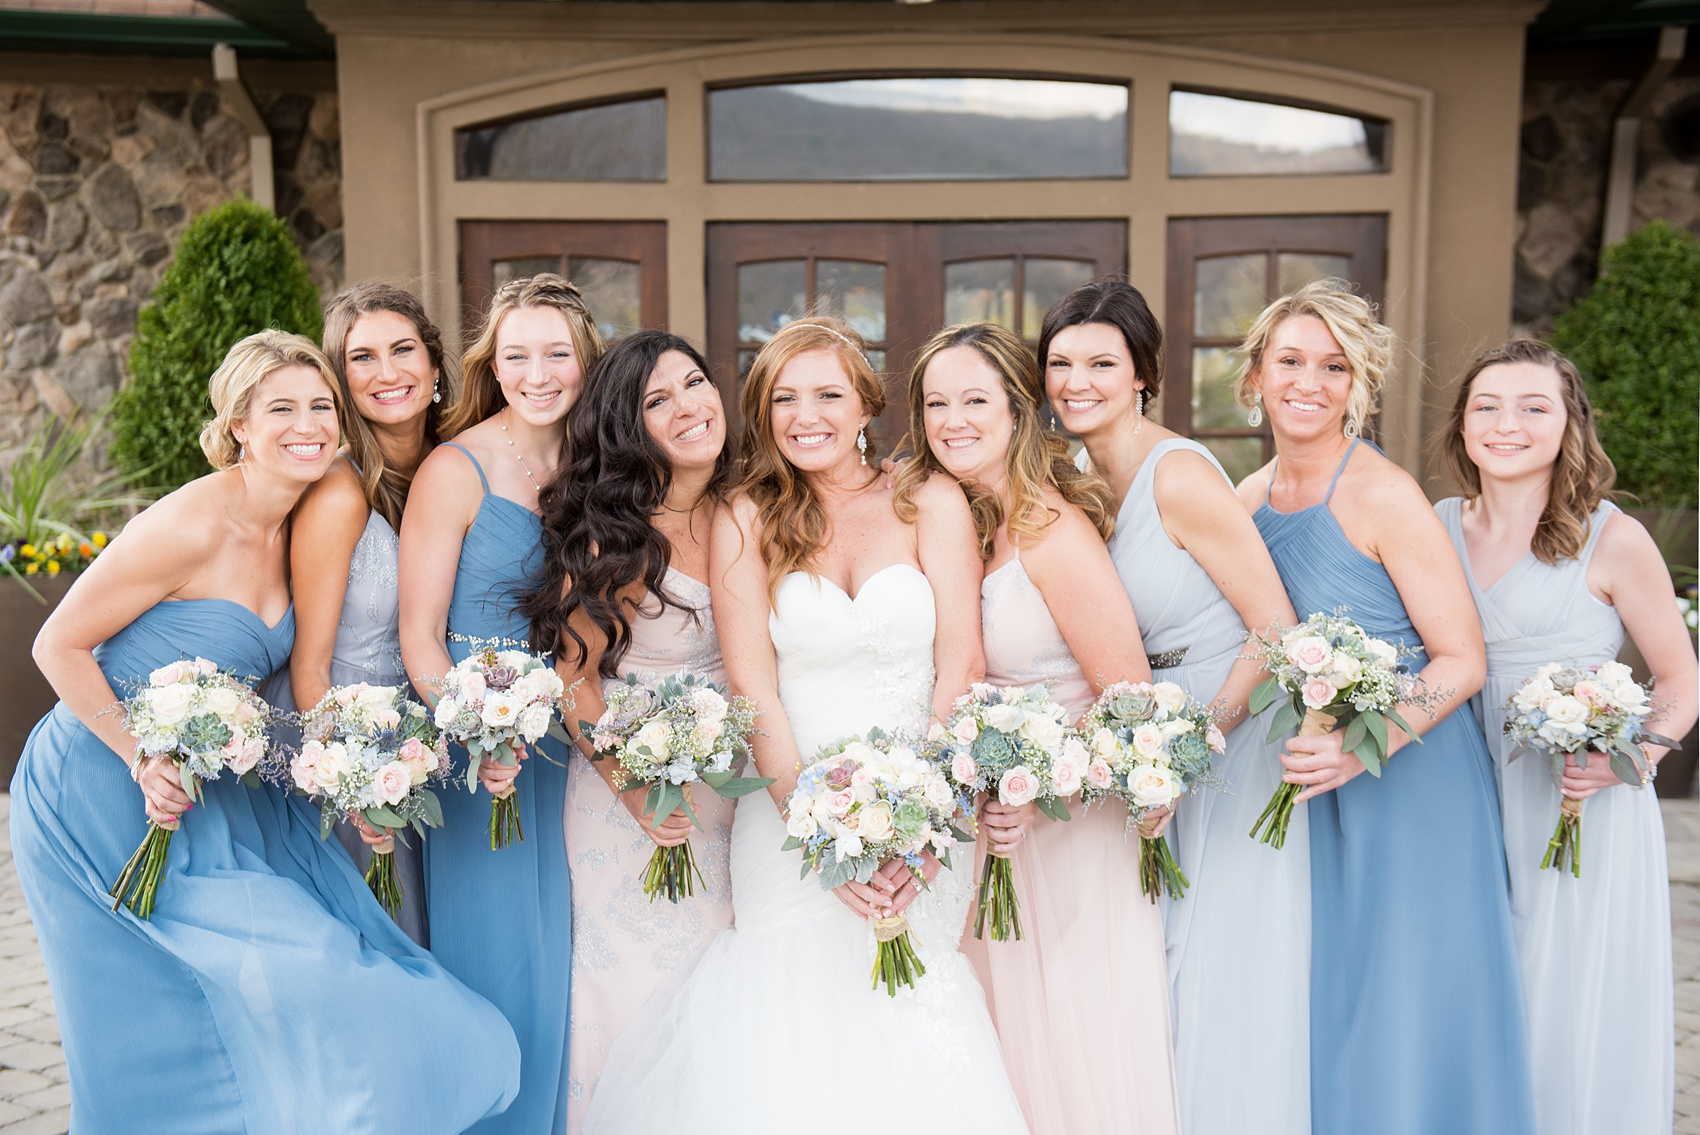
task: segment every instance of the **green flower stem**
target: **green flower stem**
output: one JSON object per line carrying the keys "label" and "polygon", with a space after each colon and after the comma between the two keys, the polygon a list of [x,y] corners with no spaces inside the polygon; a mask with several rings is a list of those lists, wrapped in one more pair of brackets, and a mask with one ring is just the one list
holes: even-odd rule
{"label": "green flower stem", "polygon": [[1581,822],[1582,802],[1573,798],[1565,797],[1561,806],[1561,815],[1541,864],[1543,869],[1569,870],[1573,877],[1580,879],[1581,869]]}
{"label": "green flower stem", "polygon": [[1261,842],[1271,845],[1278,850],[1283,848],[1294,807],[1294,801],[1300,790],[1298,785],[1283,783],[1274,794],[1249,833],[1252,838],[1260,838]]}
{"label": "green flower stem", "polygon": [[144,839],[129,859],[109,893],[115,899],[112,909],[115,913],[121,905],[126,906],[141,919],[148,920],[155,905],[159,883],[166,867],[170,841],[174,830],[150,823]]}
{"label": "green flower stem", "polygon": [[394,865],[393,852],[374,850],[371,860],[364,878],[377,899],[391,917],[395,917],[403,906],[403,893]]}
{"label": "green flower stem", "polygon": [[1141,838],[1140,873],[1142,891],[1154,905],[1158,900],[1158,893],[1162,892],[1175,899],[1181,898],[1190,884],[1174,858],[1165,837],[1159,836],[1155,838]]}
{"label": "green flower stem", "polygon": [[1023,936],[1019,914],[1018,898],[1013,883],[1013,865],[1010,858],[987,854],[979,884],[978,907],[975,925],[975,938],[984,940],[988,917],[991,925],[991,938],[995,941],[1021,940]]}
{"label": "green flower stem", "polygon": [[694,896],[697,885],[706,886],[695,859],[692,844],[688,839],[685,843],[671,847],[656,847],[647,864],[643,878],[643,892],[653,902],[658,895],[664,895],[670,902],[677,903],[681,896]]}
{"label": "green flower stem", "polygon": [[876,936],[882,937],[878,943],[876,959],[871,974],[872,988],[878,990],[883,983],[889,996],[895,997],[898,985],[914,988],[917,979],[926,973],[925,967],[915,950],[909,934],[906,929],[889,938],[883,937],[882,923],[895,922],[907,927],[906,921],[899,916],[893,920],[879,919],[874,920]]}
{"label": "green flower stem", "polygon": [[493,798],[490,823],[490,846],[492,850],[505,848],[515,841],[523,841],[524,837],[517,802],[517,787],[513,787],[505,796]]}

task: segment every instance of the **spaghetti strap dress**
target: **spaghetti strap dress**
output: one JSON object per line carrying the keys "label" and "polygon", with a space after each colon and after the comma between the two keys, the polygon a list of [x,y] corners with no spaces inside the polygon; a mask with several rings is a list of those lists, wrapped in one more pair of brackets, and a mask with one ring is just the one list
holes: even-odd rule
{"label": "spaghetti strap dress", "polygon": [[[1307,1135],[1310,1130],[1309,1069],[1310,861],[1306,811],[1296,810],[1282,851],[1246,837],[1280,779],[1279,744],[1268,744],[1268,712],[1232,727],[1219,767],[1227,789],[1199,788],[1181,800],[1166,837],[1190,886],[1183,898],[1164,902],[1182,1130],[1191,1135]],[[1214,455],[1194,440],[1175,438],[1159,442],[1145,458],[1121,506],[1109,549],[1133,605],[1156,681],[1173,681],[1205,705],[1213,703],[1245,646],[1247,627],[1207,572],[1165,532],[1154,492],[1156,469],[1171,453],[1194,452],[1221,471]]]}
{"label": "spaghetti strap dress", "polygon": [[[1311,1097],[1314,1135],[1531,1135],[1535,1131],[1530,1067],[1492,762],[1473,711],[1465,704],[1393,756],[1379,778],[1364,774],[1309,802],[1312,876]],[[1418,671],[1428,662],[1421,642],[1386,568],[1351,544],[1328,506],[1341,472],[1357,447],[1353,442],[1322,503],[1291,513],[1278,512],[1265,500],[1254,515],[1299,618],[1340,609],[1372,635],[1417,650],[1408,665]]]}
{"label": "spaghetti strap dress", "polygon": [[1448,498],[1436,506],[1465,566],[1487,643],[1488,676],[1477,702],[1499,783],[1511,902],[1528,1024],[1538,1126],[1541,1135],[1668,1135],[1673,1125],[1674,1076],[1672,951],[1667,858],[1661,811],[1653,790],[1616,784],[1584,802],[1581,877],[1540,867],[1562,802],[1544,752],[1520,752],[1502,734],[1510,697],[1544,662],[1591,666],[1616,659],[1625,631],[1615,608],[1596,599],[1587,586],[1588,568],[1602,531],[1617,506],[1604,501],[1590,519],[1588,538],[1578,557],[1550,565],[1527,553],[1490,587],[1480,586],[1471,567],[1462,529],[1462,499]]}
{"label": "spaghetti strap dress", "polygon": [[[563,823],[568,758],[561,743],[547,737],[532,748],[516,784],[523,839],[497,850],[489,847],[490,796],[481,788],[474,794],[452,787],[440,793],[445,822],[425,839],[425,873],[433,952],[448,969],[497,1006],[513,1027],[520,1046],[520,1092],[510,1109],[469,1129],[475,1135],[557,1135],[565,1129],[567,1111],[569,990],[572,956],[571,893]],[[449,656],[458,663],[484,644],[504,643],[528,650],[529,628],[515,605],[541,557],[541,528],[538,516],[517,502],[491,493],[481,466],[463,446],[449,442],[471,461],[485,490],[479,509],[463,541],[447,618]],[[454,750],[457,770],[465,774],[464,750]]]}
{"label": "spaghetti strap dress", "polygon": [[[204,801],[183,816],[150,921],[113,908],[108,888],[147,830],[142,795],[118,757],[61,703],[32,732],[11,785],[11,845],[52,988],[70,1080],[72,1131],[136,1135],[295,1135],[300,1132],[455,1132],[506,1107],[518,1088],[514,1033],[490,1004],[467,989],[389,920],[340,846],[320,841],[316,809],[273,785],[252,790],[229,776],[204,784]],[[282,665],[293,639],[293,613],[271,628],[247,608],[221,598],[160,602],[95,650],[96,658],[120,697],[165,664],[197,655],[253,682]]]}

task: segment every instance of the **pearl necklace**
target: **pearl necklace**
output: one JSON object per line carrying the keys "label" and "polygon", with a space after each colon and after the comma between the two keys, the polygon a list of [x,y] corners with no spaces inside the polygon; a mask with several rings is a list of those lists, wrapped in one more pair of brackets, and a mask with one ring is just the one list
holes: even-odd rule
{"label": "pearl necklace", "polygon": [[528,479],[533,486],[535,491],[541,493],[541,487],[530,471],[523,457],[518,450],[509,433],[506,423],[506,418],[509,411],[505,408],[499,424],[507,443]]}

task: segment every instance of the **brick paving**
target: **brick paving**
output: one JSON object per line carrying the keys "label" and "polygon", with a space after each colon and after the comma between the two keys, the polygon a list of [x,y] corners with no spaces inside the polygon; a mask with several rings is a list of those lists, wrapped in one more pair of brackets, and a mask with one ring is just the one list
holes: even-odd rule
{"label": "brick paving", "polygon": [[[70,1101],[66,1072],[45,971],[12,864],[7,821],[9,797],[0,792],[0,1135],[67,1135]],[[1676,1135],[1700,1135],[1700,807],[1695,801],[1662,801],[1670,856],[1675,981],[1676,1063]]]}

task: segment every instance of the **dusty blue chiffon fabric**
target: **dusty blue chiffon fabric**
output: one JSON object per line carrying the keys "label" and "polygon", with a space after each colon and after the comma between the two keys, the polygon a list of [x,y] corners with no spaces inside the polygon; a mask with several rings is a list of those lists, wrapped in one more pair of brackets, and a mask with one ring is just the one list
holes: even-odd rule
{"label": "dusty blue chiffon fabric", "polygon": [[[1474,714],[1466,704],[1393,756],[1379,779],[1366,774],[1309,802],[1312,879],[1311,1102],[1313,1135],[1522,1135],[1535,1132],[1531,1079],[1493,766]],[[1282,514],[1265,503],[1254,516],[1299,617],[1342,609],[1374,636],[1422,650],[1422,645],[1386,568],[1351,545],[1325,501],[1308,509]],[[1419,671],[1428,658],[1420,652],[1407,663]]]}
{"label": "dusty blue chiffon fabric", "polygon": [[[516,783],[524,839],[493,851],[489,846],[490,795],[453,789],[440,793],[446,822],[426,839],[425,868],[433,952],[446,967],[503,1011],[518,1037],[521,1051],[521,1089],[509,1111],[471,1128],[476,1135],[545,1135],[565,1131],[571,956],[571,894],[564,835],[564,809],[567,781],[566,755],[560,743],[547,739],[534,749]],[[524,644],[530,630],[514,606],[542,555],[539,517],[518,503],[490,493],[482,470],[468,453],[486,489],[478,513],[464,539],[448,615],[449,653],[457,663],[477,649],[472,641]],[[464,752],[456,751],[457,770],[464,771]]]}
{"label": "dusty blue chiffon fabric", "polygon": [[[119,758],[61,704],[32,731],[11,786],[11,838],[15,860],[49,974],[70,1076],[72,1131],[144,1135],[292,1135],[298,1131],[453,1133],[505,1107],[517,1091],[515,1040],[501,1016],[407,938],[383,912],[339,845],[319,841],[316,809],[276,788],[249,789],[230,777],[205,784],[205,804],[190,810],[174,838],[151,922],[112,908],[107,890],[146,832],[142,797]],[[159,603],[95,651],[103,670],[120,695],[162,664],[197,655],[255,681],[284,665],[293,639],[293,612],[273,628],[236,602],[207,599]]]}

